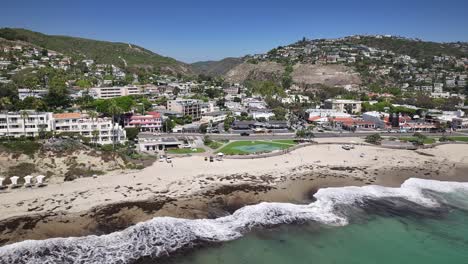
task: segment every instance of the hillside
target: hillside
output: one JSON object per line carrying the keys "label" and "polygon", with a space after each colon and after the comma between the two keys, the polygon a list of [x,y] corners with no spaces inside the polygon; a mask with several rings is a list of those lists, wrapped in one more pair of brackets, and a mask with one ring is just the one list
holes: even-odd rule
{"label": "hillside", "polygon": [[93,40],[75,37],[48,35],[24,29],[0,28],[0,38],[15,41],[27,42],[39,47],[58,52],[76,59],[93,59],[96,63],[109,64],[113,64],[122,68],[133,68],[149,68],[162,71],[162,72],[187,74],[191,73],[190,66],[171,58],[162,56],[146,49],[132,44]]}
{"label": "hillside", "polygon": [[208,61],[196,62],[191,64],[192,68],[195,73],[208,75],[215,76],[222,76],[224,75],[230,70],[243,62],[243,58],[226,58],[219,61]]}
{"label": "hillside", "polygon": [[[461,42],[445,43],[440,43],[400,37],[379,35],[373,36],[365,36],[353,36],[335,39],[303,39],[289,45],[276,47],[266,53],[245,56],[242,63],[235,65],[224,74],[225,79],[232,82],[242,82],[248,80],[267,80],[279,83],[286,78],[290,78],[294,84],[304,87],[313,84],[321,84],[327,86],[336,86],[348,89],[357,89],[371,87],[377,92],[377,87],[410,87],[409,90],[420,90],[422,85],[427,87],[436,83],[439,88],[446,83],[444,88],[456,93],[465,87],[464,77],[468,68],[468,43]],[[211,71],[215,71],[216,63],[211,62]],[[290,72],[285,74],[285,67],[292,67]]]}
{"label": "hillside", "polygon": [[386,37],[380,38],[373,36],[361,36],[358,38],[349,38],[350,42],[354,44],[364,45],[370,47],[377,48],[383,50],[387,50],[395,52],[397,54],[408,55],[419,60],[427,59],[436,56],[442,56],[440,55],[459,57],[468,56],[468,43],[442,43],[397,37]]}
{"label": "hillside", "polygon": [[[304,85],[322,84],[328,86],[334,86],[357,85],[361,84],[360,75],[348,67],[343,65],[318,65],[297,63],[290,74],[294,83]],[[245,62],[229,70],[225,75],[226,80],[230,82],[244,82],[248,80],[271,80],[280,83],[285,73],[285,66],[276,62],[261,62],[256,64]]]}

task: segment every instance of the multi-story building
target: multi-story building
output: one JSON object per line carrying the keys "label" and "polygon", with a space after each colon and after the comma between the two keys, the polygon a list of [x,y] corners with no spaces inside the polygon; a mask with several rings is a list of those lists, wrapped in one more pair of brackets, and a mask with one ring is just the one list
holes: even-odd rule
{"label": "multi-story building", "polygon": [[124,119],[124,127],[138,127],[141,132],[150,131],[148,132],[153,132],[160,131],[162,127],[163,121],[161,114],[157,112],[148,112],[147,114],[143,115],[132,115],[131,117],[127,118]]}
{"label": "multi-story building", "polygon": [[47,89],[33,89],[25,88],[22,88],[18,89],[18,96],[20,100],[23,100],[28,97],[42,98],[47,95],[48,91]]}
{"label": "multi-story building", "polygon": [[362,109],[362,102],[360,101],[355,100],[335,99],[329,99],[325,100],[325,108],[328,109],[333,109],[343,113],[344,112],[348,112],[346,113],[353,114],[360,113]]}
{"label": "multi-story building", "polygon": [[65,132],[72,133],[76,133],[84,137],[90,138],[91,141],[102,145],[114,143],[124,143],[126,140],[126,132],[119,124],[114,124],[110,118],[98,118],[92,119],[80,113],[65,113],[61,114],[54,114],[53,119],[54,131],[57,133]]}
{"label": "multi-story building", "polygon": [[30,111],[23,111],[17,112],[0,113],[0,137],[19,137],[23,136],[30,137],[36,137],[40,135],[40,133],[52,131],[53,127],[53,118],[52,113],[45,113]]}
{"label": "multi-story building", "polygon": [[171,111],[177,112],[182,114],[185,116],[191,116],[193,121],[194,120],[200,120],[201,116],[201,100],[189,99],[178,99],[174,100],[171,100],[167,102],[167,109]]}
{"label": "multi-story building", "polygon": [[90,88],[90,94],[96,99],[107,99],[119,97],[124,96],[137,95],[141,95],[142,93],[141,89],[139,87],[133,86],[128,86],[120,87],[114,86],[116,87],[100,87]]}

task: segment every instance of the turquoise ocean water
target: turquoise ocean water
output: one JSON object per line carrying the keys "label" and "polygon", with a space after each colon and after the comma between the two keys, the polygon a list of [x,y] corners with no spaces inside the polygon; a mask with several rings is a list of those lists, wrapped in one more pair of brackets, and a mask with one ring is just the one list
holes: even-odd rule
{"label": "turquoise ocean water", "polygon": [[444,216],[435,218],[417,218],[410,216],[370,216],[367,220],[341,227],[328,227],[309,224],[286,226],[255,232],[240,239],[217,246],[198,249],[176,257],[166,263],[189,264],[251,264],[258,263],[281,264],[288,263],[307,264],[311,263],[324,264],[368,264],[378,263],[383,264],[406,263],[417,264],[468,263],[468,212],[459,210],[453,210]]}
{"label": "turquoise ocean water", "polygon": [[314,195],[315,201],[307,204],[263,203],[241,208],[231,215],[215,219],[201,219],[195,220],[159,217],[107,235],[49,239],[34,241],[25,241],[0,247],[0,264],[44,263],[153,264],[159,263],[176,264],[200,264],[299,263],[337,264],[404,263],[418,264],[455,263],[468,264],[468,183],[448,182],[414,179],[409,179],[399,189],[376,186],[332,188],[321,189]]}

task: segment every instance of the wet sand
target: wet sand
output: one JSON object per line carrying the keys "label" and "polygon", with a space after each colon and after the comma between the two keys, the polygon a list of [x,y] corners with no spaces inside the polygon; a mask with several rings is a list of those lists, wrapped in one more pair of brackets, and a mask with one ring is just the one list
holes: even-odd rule
{"label": "wet sand", "polygon": [[[357,186],[375,184],[396,187],[410,177],[455,181],[468,181],[468,145],[444,145],[433,149],[421,150],[421,154],[413,151],[380,149],[375,147],[361,146],[351,151],[341,150],[339,145],[325,146],[321,145],[304,148],[285,155],[257,160],[224,160],[207,169],[202,168],[212,165],[200,161],[192,167],[194,172],[183,168],[176,169],[181,164],[194,162],[197,157],[175,159],[176,168],[172,168],[165,164],[158,163],[146,170],[126,175],[127,185],[119,185],[122,176],[104,176],[100,179],[84,179],[95,185],[83,191],[79,181],[73,182],[65,186],[48,186],[24,196],[16,196],[0,194],[0,199],[6,197],[0,218],[0,244],[2,245],[29,239],[39,239],[109,233],[158,216],[168,216],[184,218],[214,218],[228,214],[243,206],[266,201],[275,202],[306,203],[312,201],[316,189],[328,187]],[[46,209],[38,211],[29,210],[41,201],[47,201],[51,203]],[[62,193],[45,193],[44,190],[56,190],[62,187]],[[161,172],[167,172],[170,179],[156,180],[162,177]],[[6,206],[14,206],[13,201],[21,209],[7,210]],[[158,170],[160,177],[153,176]],[[365,157],[360,157],[360,153],[365,153]],[[204,169],[206,174],[201,173]]]}

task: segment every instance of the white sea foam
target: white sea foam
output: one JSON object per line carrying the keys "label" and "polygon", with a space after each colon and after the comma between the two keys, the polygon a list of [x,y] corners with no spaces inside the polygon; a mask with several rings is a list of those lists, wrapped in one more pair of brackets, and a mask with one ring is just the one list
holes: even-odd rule
{"label": "white sea foam", "polygon": [[370,199],[402,198],[426,207],[435,207],[439,206],[438,202],[426,195],[423,190],[428,190],[445,193],[459,190],[468,191],[468,183],[446,182],[416,179],[409,179],[399,188],[391,188],[375,186],[332,188],[321,189],[314,195],[317,200],[309,205],[301,205],[282,203],[262,203],[241,208],[231,215],[215,219],[205,219],[193,220],[164,217],[158,217],[146,222],[140,223],[122,231],[100,236],[90,236],[75,238],[56,238],[38,241],[25,241],[5,246],[0,248],[0,263],[127,263],[145,256],[156,257],[167,255],[179,249],[191,246],[201,242],[220,242],[236,239],[253,228],[306,221],[315,221],[329,225],[344,225],[348,224],[348,219],[336,210],[338,205],[358,205]]}

